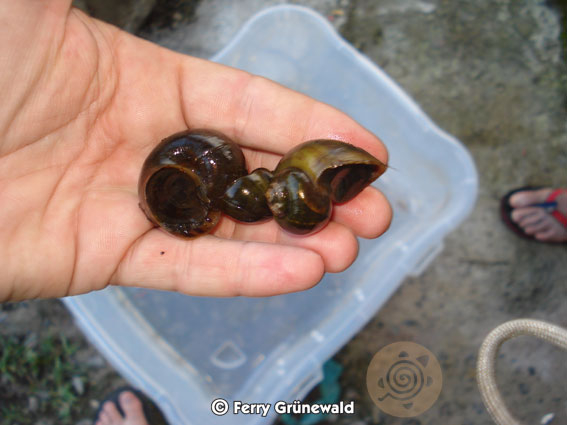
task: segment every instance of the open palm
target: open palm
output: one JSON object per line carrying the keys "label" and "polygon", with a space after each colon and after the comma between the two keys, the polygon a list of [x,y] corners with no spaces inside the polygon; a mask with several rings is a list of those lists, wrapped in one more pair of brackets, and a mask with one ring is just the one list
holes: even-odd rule
{"label": "open palm", "polygon": [[227,134],[242,146],[250,169],[262,166],[273,169],[280,156],[296,144],[315,138],[338,138],[360,146],[386,162],[387,153],[378,139],[339,111],[259,77],[213,63],[174,53],[128,34],[70,8],[70,0],[52,0],[48,2],[22,1],[1,3],[0,10],[0,89],[3,99],[0,120],[0,301],[84,293],[113,284],[151,287],[197,295],[228,296],[239,295],[262,296],[306,289],[319,281],[324,272],[339,272],[350,265],[357,255],[356,236],[377,237],[390,223],[391,211],[386,199],[374,188],[368,188],[350,202],[335,208],[332,222],[320,232],[308,237],[293,236],[281,230],[273,221],[260,224],[239,224],[225,217],[211,235],[188,241],[174,238],[153,227],[138,207],[137,180],[144,158],[159,141],[170,134],[189,128],[210,128]]}

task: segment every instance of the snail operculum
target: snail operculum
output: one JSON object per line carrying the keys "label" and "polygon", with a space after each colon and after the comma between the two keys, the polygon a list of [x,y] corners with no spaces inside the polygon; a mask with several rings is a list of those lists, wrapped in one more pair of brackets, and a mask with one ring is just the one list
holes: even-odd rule
{"label": "snail operculum", "polygon": [[206,130],[195,130],[177,133],[165,139],[153,149],[143,165],[138,188],[141,208],[153,223],[178,236],[189,238],[211,231],[220,219],[220,199],[226,189],[233,181],[247,173],[243,154],[238,145],[219,133]]}

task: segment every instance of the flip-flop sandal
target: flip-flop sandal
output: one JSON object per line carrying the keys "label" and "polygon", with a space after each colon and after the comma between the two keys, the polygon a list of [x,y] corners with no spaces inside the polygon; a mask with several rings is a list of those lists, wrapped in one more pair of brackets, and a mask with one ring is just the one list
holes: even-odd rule
{"label": "flip-flop sandal", "polygon": [[[534,191],[544,188],[542,187],[537,187],[527,186],[512,190],[501,198],[500,211],[502,220],[507,227],[519,236],[523,238],[540,242],[546,242],[537,240],[533,236],[526,233],[517,223],[512,220],[511,215],[514,208],[510,206],[509,201],[510,197],[516,193],[524,191]],[[554,189],[543,203],[534,204],[530,206],[543,208],[565,227],[567,227],[567,216],[558,211],[555,199],[562,193],[566,191],[565,189]]]}
{"label": "flip-flop sandal", "polygon": [[109,401],[113,402],[122,416],[125,417],[124,412],[119,402],[119,395],[127,390],[132,393],[142,402],[143,412],[147,422],[152,425],[169,425],[165,418],[165,417],[155,403],[150,400],[147,396],[140,391],[129,386],[126,386],[119,388],[107,395],[100,405],[93,420],[93,424],[97,422],[105,402]]}

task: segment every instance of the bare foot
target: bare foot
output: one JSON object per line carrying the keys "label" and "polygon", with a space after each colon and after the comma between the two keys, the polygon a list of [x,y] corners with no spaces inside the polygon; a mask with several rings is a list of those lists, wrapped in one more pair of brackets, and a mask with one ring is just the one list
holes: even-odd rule
{"label": "bare foot", "polygon": [[[547,188],[538,190],[527,190],[516,193],[510,197],[509,204],[513,209],[511,216],[512,220],[522,228],[525,233],[532,236],[539,241],[548,242],[567,242],[567,227],[561,223],[549,212],[544,208],[532,205],[545,202],[549,195],[552,193],[553,189]],[[567,190],[564,190],[555,200],[557,203],[557,211],[567,217]]]}
{"label": "bare foot", "polygon": [[149,425],[145,418],[141,402],[132,392],[124,391],[119,396],[119,403],[126,417],[122,416],[113,401],[109,401],[105,402],[95,425]]}

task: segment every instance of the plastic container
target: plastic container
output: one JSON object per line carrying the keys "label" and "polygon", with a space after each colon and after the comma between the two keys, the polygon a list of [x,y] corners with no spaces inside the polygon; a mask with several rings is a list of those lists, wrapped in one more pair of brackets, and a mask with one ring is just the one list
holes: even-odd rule
{"label": "plastic container", "polygon": [[64,300],[83,331],[123,376],[159,403],[171,424],[267,424],[275,418],[273,408],[266,419],[258,415],[229,414],[219,417],[211,414],[211,402],[218,397],[247,402],[275,403],[280,400],[292,401],[301,398],[322,379],[322,364],[344,345],[378,311],[407,275],[419,274],[441,249],[444,236],[461,222],[472,209],[477,189],[477,177],[473,161],[461,144],[435,126],[409,97],[383,72],[338,36],[327,20],[309,9],[286,5],[268,9],[253,17],[230,43],[213,60],[267,77],[341,109],[379,136],[388,147],[392,167],[375,184],[389,197],[394,209],[394,220],[388,232],[377,240],[361,240],[359,257],[352,267],[343,273],[327,275],[317,287],[301,293],[260,299],[207,299],[149,290],[113,288]]}

